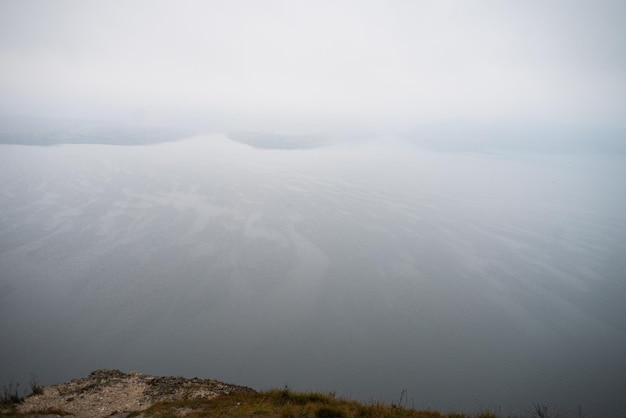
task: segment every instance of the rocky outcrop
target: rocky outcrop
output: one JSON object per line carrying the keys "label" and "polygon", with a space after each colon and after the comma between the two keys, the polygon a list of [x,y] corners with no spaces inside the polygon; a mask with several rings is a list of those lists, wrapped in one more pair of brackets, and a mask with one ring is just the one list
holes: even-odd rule
{"label": "rocky outcrop", "polygon": [[211,380],[194,378],[190,379],[179,377],[158,377],[134,372],[124,373],[118,370],[105,370],[92,371],[88,377],[44,387],[42,394],[29,396],[18,408],[18,412],[26,413],[64,411],[76,417],[126,417],[130,412],[143,410],[162,400],[200,399],[209,399],[233,393],[253,393],[252,389]]}

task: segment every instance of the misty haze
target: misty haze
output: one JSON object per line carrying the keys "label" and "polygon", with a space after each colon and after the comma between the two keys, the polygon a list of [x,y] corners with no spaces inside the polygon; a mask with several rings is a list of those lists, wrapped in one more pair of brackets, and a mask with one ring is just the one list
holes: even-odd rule
{"label": "misty haze", "polygon": [[[32,372],[45,384],[76,378],[99,368],[218,379],[259,389],[275,387],[323,391],[365,401],[393,402],[406,392],[411,407],[474,412],[489,409],[502,414],[523,414],[539,402],[573,417],[580,408],[589,416],[617,416],[626,409],[626,236],[625,45],[623,30],[615,16],[625,8],[610,0],[588,8],[555,1],[544,15],[536,2],[506,6],[482,2],[478,8],[426,2],[363,2],[322,3],[186,2],[179,8],[170,3],[60,2],[61,8],[33,0],[40,13],[14,2],[1,1],[0,84],[0,383],[27,381]],[[118,26],[113,38],[101,37],[107,22]],[[160,27],[162,20],[173,24],[172,34]],[[129,18],[146,12],[145,21]]]}

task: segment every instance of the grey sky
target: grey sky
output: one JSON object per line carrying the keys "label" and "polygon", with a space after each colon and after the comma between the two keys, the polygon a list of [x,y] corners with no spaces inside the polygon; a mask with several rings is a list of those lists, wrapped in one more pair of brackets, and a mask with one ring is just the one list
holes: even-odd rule
{"label": "grey sky", "polygon": [[140,116],[157,119],[210,115],[216,112],[264,117],[343,119],[359,122],[395,124],[418,124],[453,120],[472,123],[529,122],[564,124],[572,122],[594,125],[621,125],[626,109],[626,35],[623,22],[626,8],[624,1],[469,1],[169,1],[1,1],[0,13],[0,113],[95,118]]}

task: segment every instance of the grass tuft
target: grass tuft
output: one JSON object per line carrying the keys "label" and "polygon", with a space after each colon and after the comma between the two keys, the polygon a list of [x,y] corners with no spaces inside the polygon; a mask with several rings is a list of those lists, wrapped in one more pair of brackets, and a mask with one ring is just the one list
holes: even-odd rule
{"label": "grass tuft", "polygon": [[32,374],[31,375],[31,379],[29,383],[30,388],[32,393],[28,396],[32,396],[41,395],[44,393],[43,387],[39,382],[36,375]]}
{"label": "grass tuft", "polygon": [[8,386],[3,386],[3,390],[0,394],[0,407],[12,407],[22,402],[23,398],[19,396],[19,383],[14,385],[11,381]]}

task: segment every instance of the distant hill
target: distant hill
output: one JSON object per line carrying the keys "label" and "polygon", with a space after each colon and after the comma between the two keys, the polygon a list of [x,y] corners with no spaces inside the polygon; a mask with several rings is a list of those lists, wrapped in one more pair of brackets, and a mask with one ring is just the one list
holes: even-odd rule
{"label": "distant hill", "polygon": [[26,117],[13,117],[1,116],[0,121],[0,143],[9,144],[31,145],[82,144],[137,145],[142,145],[179,140],[186,137],[192,136],[195,132],[178,128],[146,124],[118,123],[99,121]]}
{"label": "distant hill", "polygon": [[292,149],[313,148],[322,146],[328,143],[328,139],[320,135],[306,132],[284,131],[268,131],[264,132],[248,131],[237,131],[226,134],[229,138],[235,141],[259,148],[274,149]]}

